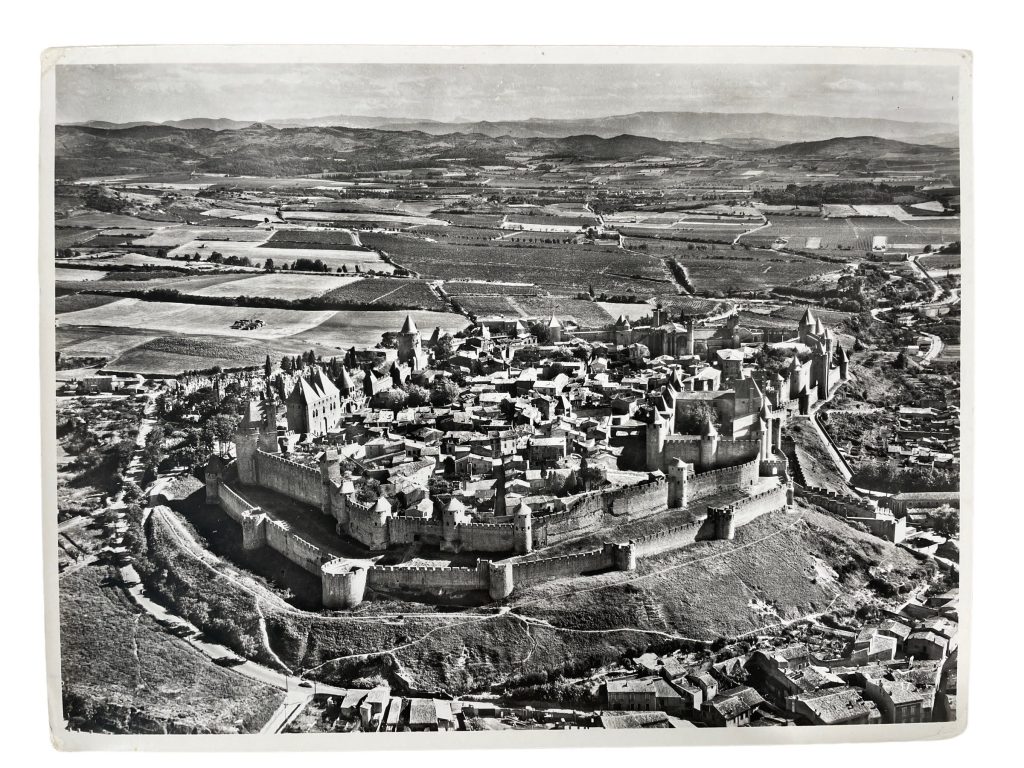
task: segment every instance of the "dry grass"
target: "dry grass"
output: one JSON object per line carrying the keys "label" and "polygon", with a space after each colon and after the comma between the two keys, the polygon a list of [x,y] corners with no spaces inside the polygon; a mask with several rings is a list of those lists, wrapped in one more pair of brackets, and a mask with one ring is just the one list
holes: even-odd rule
{"label": "dry grass", "polygon": [[112,732],[162,732],[229,733],[258,731],[284,696],[277,690],[220,667],[182,641],[163,632],[148,616],[139,613],[119,588],[111,584],[107,568],[90,566],[65,577],[61,582],[60,610],[61,626],[61,671],[71,728]]}

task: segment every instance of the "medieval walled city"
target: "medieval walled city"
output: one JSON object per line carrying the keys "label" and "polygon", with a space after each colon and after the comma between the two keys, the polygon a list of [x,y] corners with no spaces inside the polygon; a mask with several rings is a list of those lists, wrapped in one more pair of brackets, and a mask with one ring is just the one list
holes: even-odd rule
{"label": "medieval walled city", "polygon": [[[58,109],[54,231],[59,599],[63,727],[87,733],[308,733],[756,727],[941,723],[957,720],[960,543],[960,165],[957,122],[840,114],[819,71],[808,64],[805,74],[828,119],[804,119],[779,111],[633,113],[565,120],[462,123],[348,116],[279,120],[268,104],[220,120],[183,112],[180,120],[119,123]],[[57,91],[120,93],[119,65],[108,72],[60,67]],[[922,68],[936,95],[950,89],[948,67]],[[682,65],[664,69],[665,83],[698,76]]]}

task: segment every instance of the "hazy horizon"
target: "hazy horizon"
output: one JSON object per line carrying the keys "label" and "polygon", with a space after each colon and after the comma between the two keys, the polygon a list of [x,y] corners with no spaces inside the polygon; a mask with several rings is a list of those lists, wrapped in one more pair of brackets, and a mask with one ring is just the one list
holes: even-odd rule
{"label": "hazy horizon", "polygon": [[247,122],[309,119],[335,115],[458,122],[595,118],[644,112],[764,113],[958,124],[958,73],[956,67],[900,66],[637,64],[492,64],[307,64],[285,65],[193,64],[184,65],[117,64],[58,66],[56,112],[57,123],[100,121],[120,123],[222,118]]}

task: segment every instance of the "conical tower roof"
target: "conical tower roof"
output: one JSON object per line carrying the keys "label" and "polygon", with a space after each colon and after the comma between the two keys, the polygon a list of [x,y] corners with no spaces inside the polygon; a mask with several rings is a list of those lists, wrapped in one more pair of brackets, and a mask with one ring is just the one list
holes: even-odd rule
{"label": "conical tower roof", "polygon": [[412,334],[419,333],[418,329],[411,315],[407,315],[400,332],[404,334]]}
{"label": "conical tower roof", "polygon": [[718,436],[718,431],[711,419],[707,419],[702,426],[700,433],[702,437],[709,437]]}

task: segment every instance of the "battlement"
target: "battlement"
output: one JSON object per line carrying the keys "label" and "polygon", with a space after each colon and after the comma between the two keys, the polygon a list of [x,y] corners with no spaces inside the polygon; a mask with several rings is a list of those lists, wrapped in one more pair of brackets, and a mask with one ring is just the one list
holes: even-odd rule
{"label": "battlement", "polygon": [[387,566],[373,565],[368,569],[372,572],[406,572],[410,573],[427,572],[441,572],[454,574],[461,573],[477,573],[477,568],[464,567],[458,566],[413,566],[397,565]]}
{"label": "battlement", "polygon": [[815,487],[801,487],[797,493],[807,501],[843,518],[848,522],[862,525],[874,535],[897,544],[906,537],[906,518],[896,518],[891,511],[879,507],[874,501]]}
{"label": "battlement", "polygon": [[308,474],[311,477],[320,478],[320,472],[319,468],[293,460],[279,454],[271,453],[257,449],[256,453],[259,457],[281,463],[295,469]]}
{"label": "battlement", "polygon": [[[725,467],[698,473],[695,472],[692,476],[693,479],[707,480],[729,476],[745,469],[759,468],[760,460],[756,458],[749,461],[729,467]],[[748,441],[754,443],[759,445],[759,441]]]}

